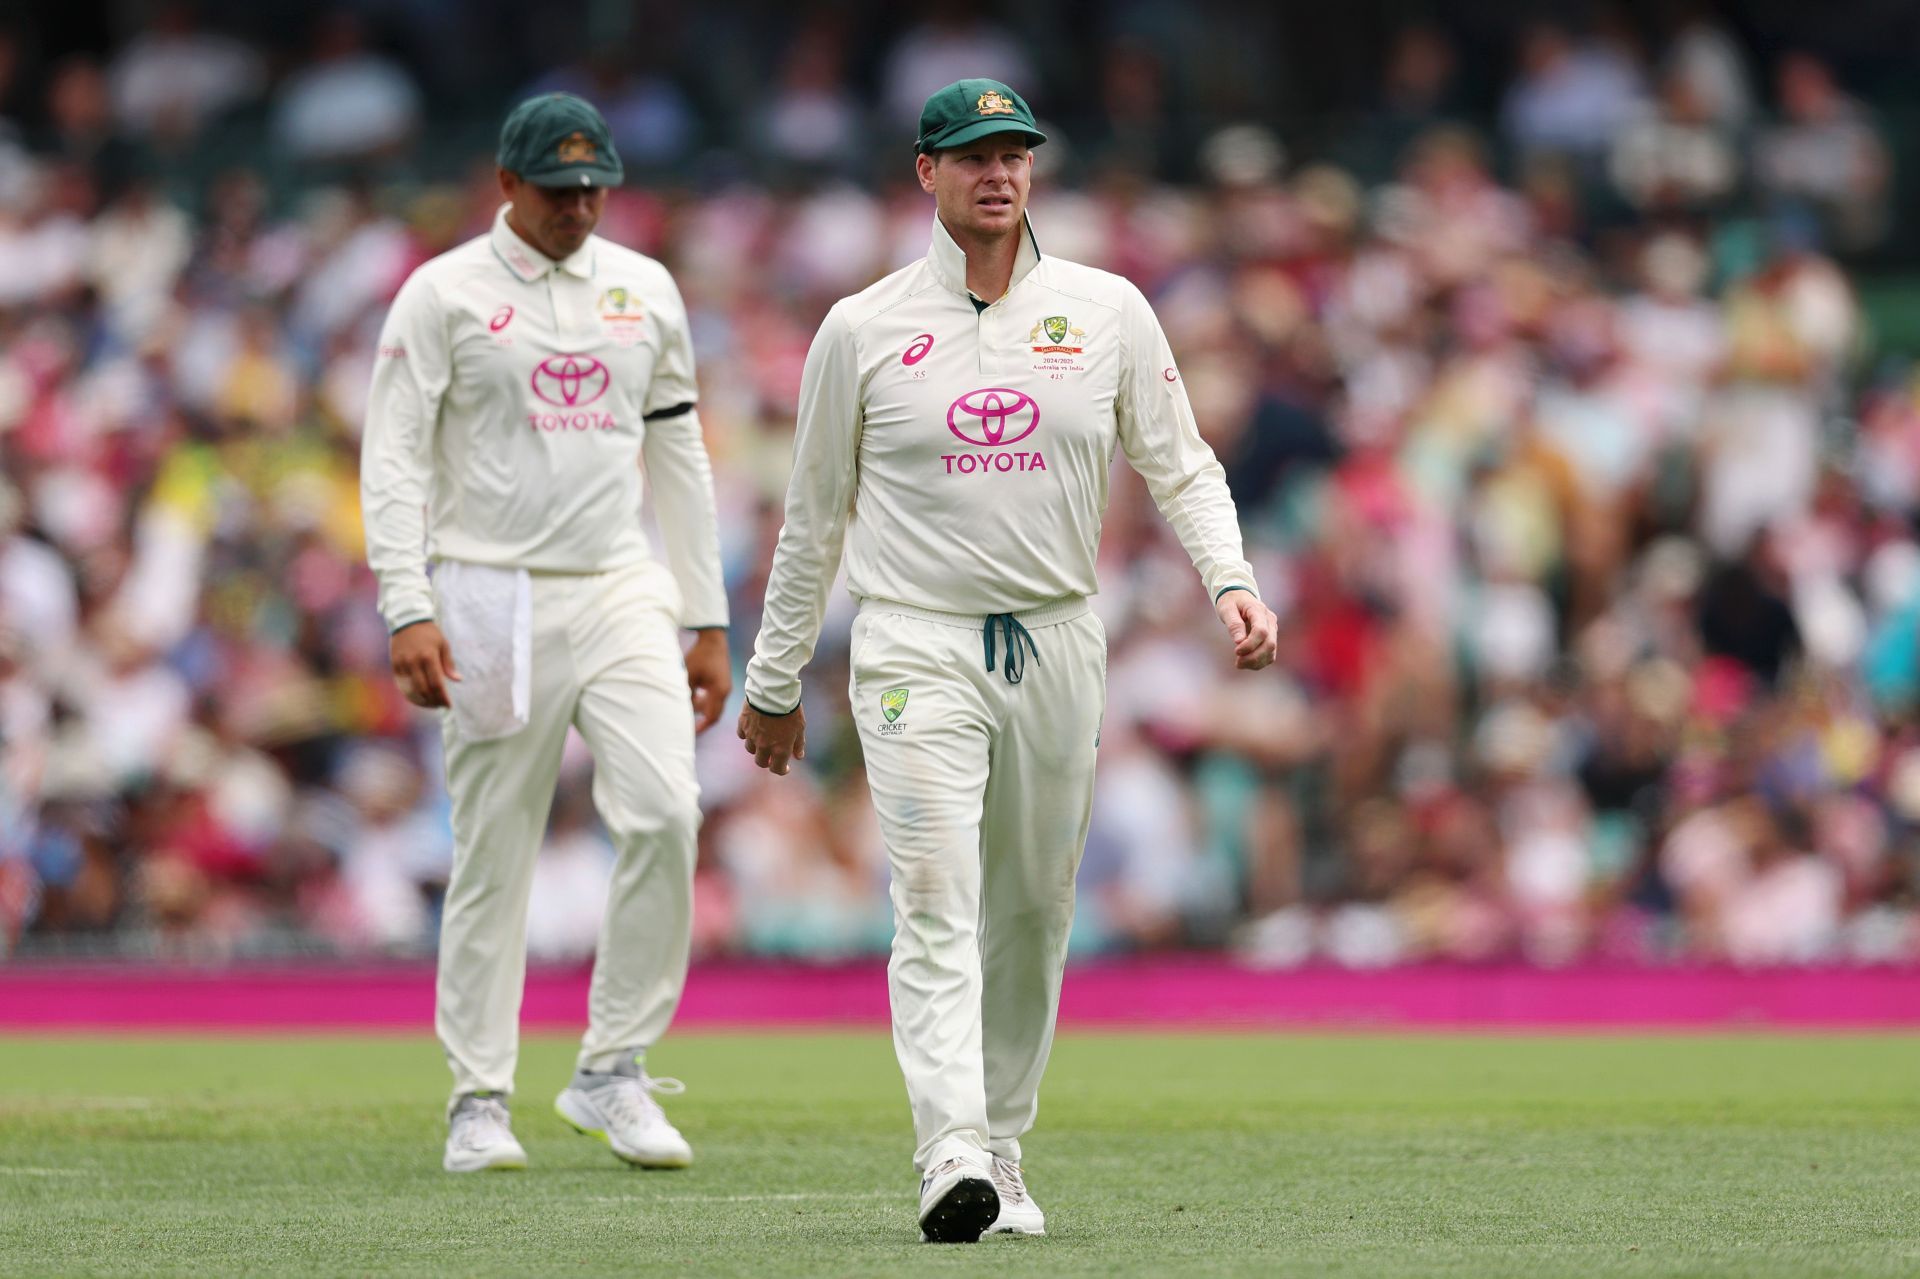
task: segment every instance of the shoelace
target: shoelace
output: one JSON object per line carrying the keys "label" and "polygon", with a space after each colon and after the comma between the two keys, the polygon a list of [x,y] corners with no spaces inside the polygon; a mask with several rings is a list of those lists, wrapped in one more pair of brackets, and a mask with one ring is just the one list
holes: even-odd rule
{"label": "shoelace", "polygon": [[1037,647],[1028,631],[1013,613],[988,614],[983,631],[983,639],[986,670],[990,673],[995,669],[996,653],[995,627],[997,622],[1004,637],[1005,655],[1002,671],[1008,682],[1016,684],[1022,681],[1026,657],[1030,655],[1038,666]]}
{"label": "shoelace", "polygon": [[654,1077],[643,1074],[636,1078],[623,1076],[597,1090],[605,1096],[604,1104],[610,1113],[610,1117],[619,1122],[645,1125],[656,1121],[665,1122],[664,1112],[652,1096],[656,1093],[670,1096],[685,1093],[684,1082],[668,1077]]}
{"label": "shoelace", "polygon": [[510,1118],[508,1108],[496,1099],[483,1097],[469,1097],[464,1099],[454,1117],[454,1141],[463,1148],[478,1149],[491,1143],[492,1134],[485,1132],[490,1128],[497,1128],[505,1132],[510,1131]]}
{"label": "shoelace", "polygon": [[923,1187],[949,1172],[968,1166],[969,1161],[959,1157],[947,1159],[941,1164],[927,1171],[923,1178]]}
{"label": "shoelace", "polygon": [[997,1156],[994,1159],[991,1177],[1003,1201],[1017,1203],[1027,1199],[1022,1172],[1018,1164]]}

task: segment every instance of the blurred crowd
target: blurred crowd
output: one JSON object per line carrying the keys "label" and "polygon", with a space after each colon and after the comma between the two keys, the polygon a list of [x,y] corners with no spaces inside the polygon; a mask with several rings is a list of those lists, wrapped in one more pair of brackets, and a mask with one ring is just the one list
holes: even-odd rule
{"label": "blurred crowd", "polygon": [[[1290,159],[1285,128],[1226,121],[1168,166],[1153,61],[1111,50],[1099,109],[1040,151],[1033,217],[1042,250],[1125,273],[1152,297],[1241,511],[1251,558],[1283,622],[1281,663],[1260,677],[1237,674],[1189,563],[1122,463],[1100,553],[1111,692],[1074,944],[1079,951],[1230,945],[1256,963],[1381,965],[1410,960],[1885,962],[1920,959],[1920,377],[1872,354],[1854,291],[1840,264],[1885,237],[1892,168],[1881,128],[1826,63],[1802,53],[1761,64],[1719,27],[1694,22],[1654,49],[1547,24],[1517,34],[1516,73],[1481,128],[1457,122],[1461,62],[1441,30],[1413,26],[1392,40],[1374,99],[1327,154]],[[396,692],[362,546],[355,468],[375,336],[388,301],[412,267],[485,228],[498,201],[484,140],[450,181],[393,176],[429,115],[417,79],[340,16],[297,67],[278,69],[177,6],[107,59],[65,60],[0,148],[0,953],[403,954],[429,952],[451,851],[435,721]],[[906,118],[929,85],[988,71],[1025,86],[1043,76],[1004,29],[940,9],[892,46],[869,98],[855,95],[829,28],[797,40],[751,110],[749,143],[813,173],[633,184],[611,198],[601,233],[666,260],[691,306],[739,665],[749,654],[781,510],[800,368],[815,325],[832,301],[925,252],[931,211],[899,152],[876,178],[843,166],[874,112]],[[828,957],[884,951],[890,932],[885,865],[845,698],[849,599],[837,592],[807,684],[810,760],[786,780],[757,772],[724,723],[700,743],[704,812],[695,931],[698,952]],[[588,801],[591,761],[574,740],[537,870],[530,937],[536,957],[569,962],[590,955],[611,855]],[[582,65],[536,81],[595,94],[637,164],[697,145],[698,111],[669,82]],[[208,120],[247,100],[266,102],[277,154],[365,164],[287,185],[264,162],[218,165],[188,194],[176,188]]]}

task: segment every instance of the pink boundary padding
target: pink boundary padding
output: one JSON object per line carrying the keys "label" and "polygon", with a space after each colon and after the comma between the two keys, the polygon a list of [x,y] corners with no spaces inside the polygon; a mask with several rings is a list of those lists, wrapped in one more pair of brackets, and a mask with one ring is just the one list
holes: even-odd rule
{"label": "pink boundary padding", "polygon": [[[1920,1029],[1920,969],[1876,968],[1767,969],[1582,967],[1564,970],[1431,965],[1363,972],[1318,967],[1284,972],[1251,971],[1220,957],[1135,958],[1076,966],[1067,974],[1062,1024],[1079,1027],[1160,1026],[1199,1028],[1558,1029],[1713,1028]],[[18,966],[0,970],[0,1030],[431,1030],[434,975],[428,966],[348,967],[305,966],[234,969]],[[884,966],[873,962],[824,967],[726,962],[695,966],[676,1024],[681,1027],[882,1026],[888,1018]],[[584,1023],[589,974],[582,968],[531,972],[522,1017],[529,1029],[575,1029]]]}

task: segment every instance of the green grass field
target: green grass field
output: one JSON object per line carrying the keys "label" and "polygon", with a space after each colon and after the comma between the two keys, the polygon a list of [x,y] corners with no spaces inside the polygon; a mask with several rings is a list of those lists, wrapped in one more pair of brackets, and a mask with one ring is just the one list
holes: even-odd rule
{"label": "green grass field", "polygon": [[1060,1039],[1026,1161],[1031,1189],[1049,1214],[1050,1237],[944,1247],[917,1244],[907,1111],[888,1042],[882,1035],[676,1035],[649,1064],[690,1084],[670,1112],[696,1146],[697,1166],[683,1173],[632,1171],[562,1125],[548,1107],[571,1066],[571,1042],[534,1038],[523,1051],[516,1125],[533,1163],[528,1173],[453,1177],[439,1171],[444,1071],[433,1043],[415,1038],[15,1038],[0,1043],[0,1274],[597,1274],[931,1275],[1005,1272],[1057,1275],[1912,1275],[1920,1272],[1920,1037],[1535,1037],[1070,1035]]}

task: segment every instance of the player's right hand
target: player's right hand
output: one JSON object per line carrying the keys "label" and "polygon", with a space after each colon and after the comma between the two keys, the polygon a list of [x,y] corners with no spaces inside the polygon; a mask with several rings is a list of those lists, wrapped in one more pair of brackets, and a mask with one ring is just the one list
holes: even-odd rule
{"label": "player's right hand", "polygon": [[1244,590],[1224,592],[1216,601],[1216,611],[1235,647],[1236,668],[1243,670],[1262,670],[1274,661],[1277,653],[1278,622],[1274,613],[1254,595]]}
{"label": "player's right hand", "polygon": [[777,716],[764,714],[750,705],[744,705],[737,726],[737,734],[759,767],[783,776],[789,772],[790,760],[805,758],[805,722],[803,710],[799,707],[784,715]]}
{"label": "player's right hand", "polygon": [[404,695],[415,705],[431,708],[444,708],[450,705],[446,681],[461,681],[448,644],[438,625],[432,621],[424,621],[403,628],[392,635],[390,642],[390,658],[394,677]]}

